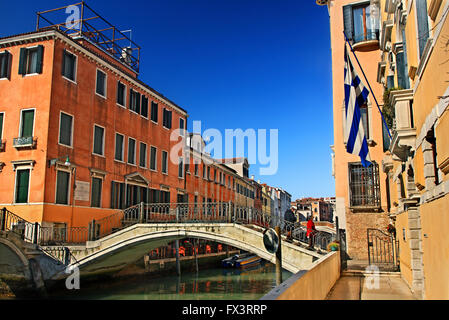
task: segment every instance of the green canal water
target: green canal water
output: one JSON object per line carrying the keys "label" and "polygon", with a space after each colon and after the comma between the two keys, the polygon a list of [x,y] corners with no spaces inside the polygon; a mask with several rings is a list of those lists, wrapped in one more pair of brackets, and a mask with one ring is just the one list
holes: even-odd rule
{"label": "green canal water", "polygon": [[[194,272],[185,272],[179,277],[175,275],[156,278],[149,278],[141,277],[116,281],[110,281],[84,284],[81,278],[80,290],[63,290],[51,295],[55,299],[119,300],[244,300],[258,300],[276,286],[276,277],[275,266],[269,262],[250,270],[244,270],[216,268],[201,270],[198,274]],[[284,270],[282,280],[284,281],[293,274]]]}

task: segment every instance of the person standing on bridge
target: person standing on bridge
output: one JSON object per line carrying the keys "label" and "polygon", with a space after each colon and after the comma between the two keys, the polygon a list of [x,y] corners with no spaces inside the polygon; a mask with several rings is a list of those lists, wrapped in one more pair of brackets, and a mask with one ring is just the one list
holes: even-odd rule
{"label": "person standing on bridge", "polygon": [[315,225],[313,221],[313,217],[311,214],[308,218],[307,229],[307,234],[306,234],[309,239],[309,246],[306,248],[313,250],[314,244],[314,238],[317,231],[315,227]]}

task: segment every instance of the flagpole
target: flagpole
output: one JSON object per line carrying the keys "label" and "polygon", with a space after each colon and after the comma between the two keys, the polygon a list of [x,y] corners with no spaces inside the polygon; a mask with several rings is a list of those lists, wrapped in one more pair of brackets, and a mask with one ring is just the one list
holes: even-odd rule
{"label": "flagpole", "polygon": [[378,109],[381,115],[381,117],[386,128],[389,136],[392,141],[392,135],[391,137],[390,131],[378,103],[373,91],[368,80],[360,63],[346,35],[345,31],[343,31],[344,37],[345,35],[345,40],[349,45],[350,49],[354,56],[363,75],[372,95],[374,99]]}

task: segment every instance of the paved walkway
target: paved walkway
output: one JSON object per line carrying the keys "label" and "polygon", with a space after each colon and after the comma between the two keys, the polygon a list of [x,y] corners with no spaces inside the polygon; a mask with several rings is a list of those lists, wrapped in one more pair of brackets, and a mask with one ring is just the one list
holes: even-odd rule
{"label": "paved walkway", "polygon": [[410,290],[407,284],[401,277],[399,272],[389,272],[381,271],[376,274],[356,268],[345,271],[343,271],[341,277],[337,282],[328,295],[327,300],[414,300],[418,299]]}

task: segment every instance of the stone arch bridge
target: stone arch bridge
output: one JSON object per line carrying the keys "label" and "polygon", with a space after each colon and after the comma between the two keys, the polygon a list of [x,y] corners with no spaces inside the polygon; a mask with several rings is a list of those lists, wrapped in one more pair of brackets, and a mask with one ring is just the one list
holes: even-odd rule
{"label": "stone arch bridge", "polygon": [[[322,232],[317,234],[316,252],[306,249],[304,227],[283,220],[273,221],[272,217],[263,214],[251,208],[241,208],[228,204],[210,204],[199,206],[173,204],[157,205],[140,204],[98,221],[92,221],[87,227],[57,232],[40,227],[37,223],[30,223],[3,209],[0,222],[0,255],[8,258],[0,263],[0,279],[19,279],[18,284],[27,280],[32,281],[35,288],[43,287],[43,283],[52,280],[59,280],[68,276],[66,267],[78,267],[82,276],[94,275],[115,272],[136,261],[150,251],[173,241],[188,238],[204,239],[219,242],[253,253],[270,262],[275,262],[275,256],[267,252],[263,243],[263,231],[275,224],[281,225],[284,233],[281,249],[283,268],[294,273],[303,270],[308,270],[312,263],[327,253],[324,249],[332,239],[332,235]],[[64,234],[63,239],[51,239],[53,234]]]}

